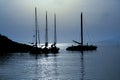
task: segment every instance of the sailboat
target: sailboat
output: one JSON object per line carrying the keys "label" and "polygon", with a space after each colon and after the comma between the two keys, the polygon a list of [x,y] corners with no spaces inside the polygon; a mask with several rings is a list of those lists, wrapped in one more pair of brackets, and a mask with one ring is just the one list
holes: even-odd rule
{"label": "sailboat", "polygon": [[37,8],[35,6],[35,33],[34,38],[35,36],[35,42],[33,43],[33,47],[30,52],[33,53],[41,53],[42,51],[41,47],[38,46],[38,43],[40,46],[40,44],[39,31],[38,26],[37,13]]}
{"label": "sailboat", "polygon": [[57,40],[56,31],[56,14],[54,14],[54,43],[51,45],[50,50],[51,53],[58,53],[59,51],[59,49],[56,45]]}
{"label": "sailboat", "polygon": [[42,52],[45,53],[49,53],[48,42],[48,25],[47,14],[47,10],[46,13],[46,22],[45,35],[45,46],[46,47],[42,48]]}
{"label": "sailboat", "polygon": [[46,12],[46,23],[45,36],[45,46],[46,47],[42,48],[42,52],[45,53],[51,53],[49,52],[54,53],[58,53],[59,52],[59,48],[57,47],[56,46],[56,40],[57,42],[56,37],[56,14],[54,14],[54,43],[50,46],[52,47],[48,48],[48,25],[47,14],[47,10]]}
{"label": "sailboat", "polygon": [[97,46],[93,45],[87,45],[89,44],[85,45],[83,43],[83,16],[81,11],[81,43],[74,40],[72,41],[78,44],[77,46],[73,46],[73,45],[69,47],[66,48],[66,50],[71,51],[90,51],[98,49],[97,48]]}

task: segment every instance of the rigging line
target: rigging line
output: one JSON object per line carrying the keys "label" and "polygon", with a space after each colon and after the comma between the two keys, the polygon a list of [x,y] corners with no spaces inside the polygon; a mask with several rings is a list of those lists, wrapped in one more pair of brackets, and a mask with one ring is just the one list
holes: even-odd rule
{"label": "rigging line", "polygon": [[89,39],[90,39],[92,44],[95,44],[95,42],[93,38],[93,34],[91,30],[90,34],[91,32],[91,36],[88,32],[87,30],[87,33],[89,37]]}
{"label": "rigging line", "polygon": [[[33,45],[35,45],[35,28],[34,27],[30,28],[33,30],[31,30],[33,35],[31,35],[31,39],[30,43]],[[34,26],[34,24],[31,25]]]}
{"label": "rigging line", "polygon": [[91,44],[95,44],[95,42],[92,35],[92,32],[90,32],[90,35],[88,31],[89,30],[86,30],[88,38],[89,38]]}
{"label": "rigging line", "polygon": [[32,34],[34,35],[31,35],[31,39],[32,38],[30,43],[33,45],[35,45],[35,32],[33,31],[35,31],[33,27],[32,28]]}
{"label": "rigging line", "polygon": [[[87,35],[90,42],[91,43],[93,43],[91,38],[88,32],[87,28],[84,29]],[[85,24],[84,28],[86,25],[86,20],[84,18],[84,26]]]}
{"label": "rigging line", "polygon": [[34,46],[36,41],[35,36],[36,38],[35,33],[35,29],[33,27],[33,37],[32,35],[33,39],[32,40],[33,44]]}
{"label": "rigging line", "polygon": [[92,42],[92,40],[89,34],[87,29],[86,28],[86,33],[90,42],[91,44]]}

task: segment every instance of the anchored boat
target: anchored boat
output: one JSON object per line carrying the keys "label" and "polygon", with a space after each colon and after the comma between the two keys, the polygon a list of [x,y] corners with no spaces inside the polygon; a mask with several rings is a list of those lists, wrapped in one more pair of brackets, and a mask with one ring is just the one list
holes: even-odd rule
{"label": "anchored boat", "polygon": [[57,41],[56,28],[56,14],[54,14],[54,42],[51,46],[50,48],[49,48],[51,53],[58,53],[59,51],[59,49],[56,45]]}
{"label": "anchored boat", "polygon": [[87,45],[89,44],[85,45],[83,43],[83,16],[81,12],[81,43],[74,40],[72,41],[78,44],[77,46],[72,45],[72,46],[67,47],[66,50],[71,51],[90,51],[98,49],[97,48],[97,46],[93,45]]}
{"label": "anchored boat", "polygon": [[37,13],[37,8],[35,6],[35,35],[33,36],[35,39],[35,43],[34,41],[33,46],[31,50],[30,49],[30,53],[41,53],[42,52],[42,48],[37,45],[40,45],[39,30],[38,26]]}

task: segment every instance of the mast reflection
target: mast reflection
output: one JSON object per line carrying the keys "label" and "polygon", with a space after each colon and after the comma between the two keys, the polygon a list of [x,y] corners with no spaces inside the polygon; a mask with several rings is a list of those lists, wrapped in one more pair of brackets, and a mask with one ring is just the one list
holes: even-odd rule
{"label": "mast reflection", "polygon": [[34,55],[35,61],[34,68],[34,72],[33,76],[34,74],[34,79],[47,80],[58,80],[58,71],[57,58],[57,54],[47,54],[43,56],[41,55],[40,57],[39,54],[37,55],[38,54]]}
{"label": "mast reflection", "polygon": [[57,61],[56,55],[57,57],[57,54],[54,54],[54,66],[55,76],[55,80],[58,80],[58,70],[57,72],[58,68]]}
{"label": "mast reflection", "polygon": [[82,50],[81,53],[81,59],[80,57],[81,63],[81,79],[79,80],[84,80],[85,73],[84,69],[85,71],[84,62],[84,55]]}

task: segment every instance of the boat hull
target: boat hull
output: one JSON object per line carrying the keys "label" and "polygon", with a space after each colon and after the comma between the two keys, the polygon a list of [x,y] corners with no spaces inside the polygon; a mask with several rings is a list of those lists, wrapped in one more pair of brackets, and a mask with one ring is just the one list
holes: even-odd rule
{"label": "boat hull", "polygon": [[57,47],[46,48],[45,46],[45,48],[41,48],[33,47],[30,51],[30,53],[35,54],[42,54],[46,53],[44,54],[51,53],[59,53],[59,48]]}
{"label": "boat hull", "polygon": [[79,45],[77,46],[71,46],[67,48],[66,49],[66,50],[71,51],[89,51],[96,50],[98,48],[96,46],[92,45]]}
{"label": "boat hull", "polygon": [[32,47],[30,51],[30,53],[34,54],[38,54],[42,53],[42,49],[37,47]]}
{"label": "boat hull", "polygon": [[59,53],[59,48],[57,47],[51,47],[50,50],[51,53]]}

